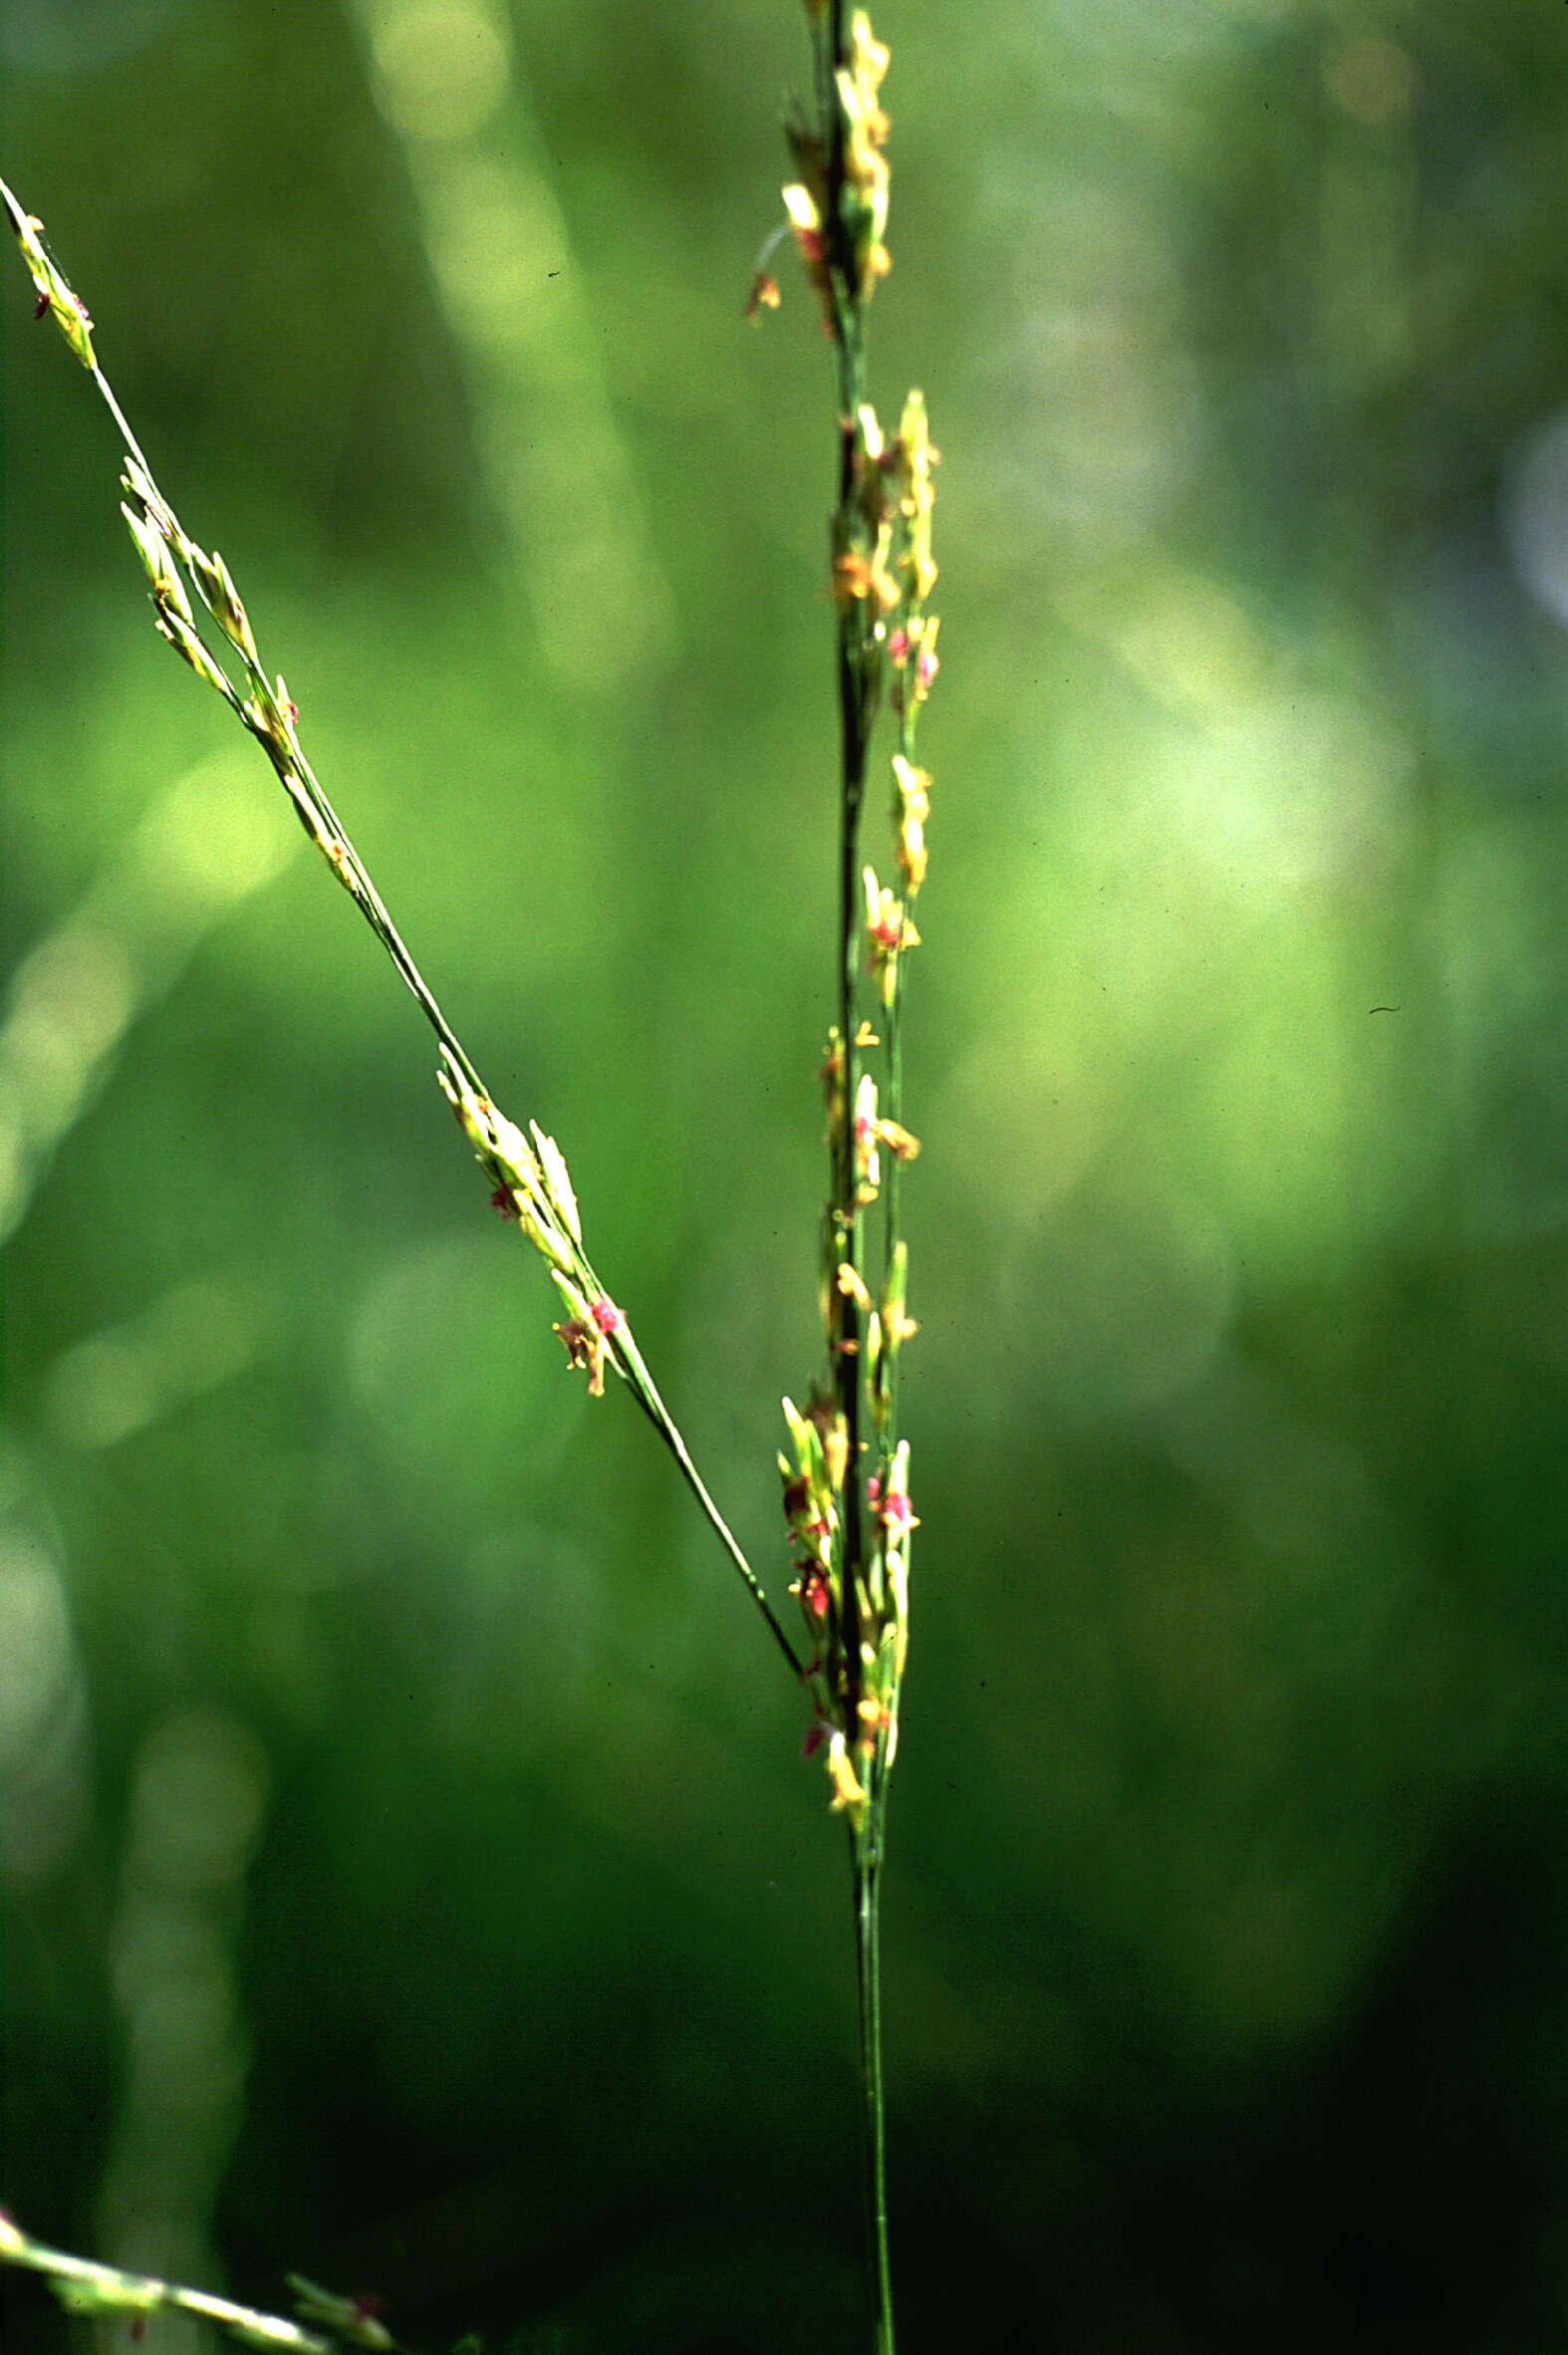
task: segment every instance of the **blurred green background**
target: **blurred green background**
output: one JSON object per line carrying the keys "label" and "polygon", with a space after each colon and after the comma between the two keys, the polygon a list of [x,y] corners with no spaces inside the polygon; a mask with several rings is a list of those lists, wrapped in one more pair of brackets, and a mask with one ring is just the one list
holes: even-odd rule
{"label": "blurred green background", "polygon": [[[933,851],[909,1009],[914,1346],[906,1384],[920,1538],[885,1941],[896,2255],[907,2349],[1541,2351],[1568,2335],[1568,824],[1562,792],[1568,594],[1568,23],[1545,1],[890,0],[894,270],[873,310],[873,386],[885,418],[920,383],[938,443],[943,670],[924,722]],[[9,1235],[0,1502],[1,2197],[40,2234],[276,2300],[285,2267],[386,2295],[425,2348],[800,2351],[862,2344],[848,1874],[788,1683],[721,1556],[625,1397],[591,1408],[563,1362],[539,1265],[487,1211],[415,1010],[299,836],[262,757],[156,641],[117,504],[114,429],[5,257],[5,1006],[0,1012],[0,1221]],[[491,1089],[565,1146],[596,1256],[745,1545],[782,1588],[777,1397],[814,1373],[819,1050],[832,995],[831,613],[821,592],[833,456],[828,358],[798,274],[757,330],[739,313],[784,172],[779,98],[809,80],[803,12],[730,0],[4,0],[5,170],[91,307],[108,373],[190,531],[228,556],[322,776]],[[7,2345],[65,2345],[41,2293],[0,2292]]]}

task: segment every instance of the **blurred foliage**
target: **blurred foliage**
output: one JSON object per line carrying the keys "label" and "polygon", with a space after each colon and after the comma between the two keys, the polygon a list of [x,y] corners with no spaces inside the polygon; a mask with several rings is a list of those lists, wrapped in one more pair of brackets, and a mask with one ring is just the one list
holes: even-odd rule
{"label": "blurred foliage", "polygon": [[[872,315],[878,404],[923,386],[938,442],[943,671],[922,732],[934,812],[909,1022],[915,1345],[906,1379],[921,1533],[886,1935],[896,2241],[906,2345],[1098,2350],[1544,2350],[1568,2328],[1565,1391],[1568,1386],[1568,821],[1561,785],[1568,608],[1568,92],[1560,12],[1477,0],[999,0],[978,15],[890,0],[894,270]],[[152,638],[103,417],[8,263],[5,344],[6,1438],[0,1467],[0,1845],[5,1867],[0,2182],[47,2237],[273,2297],[286,2268],[388,2293],[400,2331],[430,2347],[795,2350],[857,2343],[859,2224],[847,1873],[790,1693],[714,1545],[624,1400],[590,1410],[563,1366],[538,1265],[485,1210],[415,1012],[303,848],[263,762]],[[324,781],[502,1104],[562,1139],[594,1249],[741,1539],[782,1586],[777,1398],[813,1371],[820,1041],[831,1003],[832,717],[823,536],[833,454],[826,356],[799,283],[755,333],[739,312],[785,169],[776,103],[808,58],[797,9],[594,0],[4,0],[5,169],[91,306],[106,368],[190,530],[229,557]],[[34,2291],[4,2289],[19,2346],[65,2344]]]}

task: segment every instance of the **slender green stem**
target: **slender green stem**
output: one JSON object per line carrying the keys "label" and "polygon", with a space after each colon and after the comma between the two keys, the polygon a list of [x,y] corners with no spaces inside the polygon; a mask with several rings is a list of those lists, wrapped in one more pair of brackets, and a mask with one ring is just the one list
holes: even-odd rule
{"label": "slender green stem", "polygon": [[881,2024],[880,1910],[885,1779],[879,1770],[865,1824],[853,1842],[854,1885],[866,2181],[867,2230],[872,2259],[875,2320],[874,2347],[877,2355],[894,2355],[895,2342],[886,2177],[886,2133]]}
{"label": "slender green stem", "polygon": [[800,1664],[786,1633],[737,1540],[725,1522],[692,1461],[681,1435],[665,1407],[629,1331],[617,1337],[618,1355],[627,1360],[625,1370],[635,1398],[673,1456],[690,1491],[721,1542],[760,1611],[777,1646],[797,1679],[801,1676]]}

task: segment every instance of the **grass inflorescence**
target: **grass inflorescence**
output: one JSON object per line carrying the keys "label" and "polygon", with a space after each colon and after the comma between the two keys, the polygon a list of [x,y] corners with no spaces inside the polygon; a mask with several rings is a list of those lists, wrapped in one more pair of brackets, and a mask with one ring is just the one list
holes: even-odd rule
{"label": "grass inflorescence", "polygon": [[[522,1129],[499,1110],[409,951],[302,745],[298,709],[282,677],[264,665],[249,614],[226,562],[184,530],[99,366],[90,314],[52,255],[41,225],[0,182],[0,196],[38,294],[106,403],[123,441],[123,512],[147,580],[156,631],[261,746],[311,843],[382,944],[437,1039],[439,1085],[482,1169],[492,1203],[541,1254],[564,1307],[553,1329],[596,1397],[614,1371],[661,1438],[809,1702],[806,1750],[826,1764],[831,1806],[848,1825],[853,1866],[875,2339],[879,2355],[893,2350],[880,2015],[879,1903],[888,1778],[894,1763],[907,1651],[912,1510],[909,1443],[899,1434],[902,1351],[914,1332],[902,1211],[903,1169],[919,1148],[904,1121],[903,1014],[915,905],[925,876],[929,780],[915,758],[917,721],[936,670],[930,536],[933,451],[919,392],[907,395],[896,430],[885,431],[866,395],[866,312],[888,259],[888,125],[880,90],[890,60],[865,15],[834,0],[806,0],[814,54],[814,104],[785,123],[795,175],[784,191],[786,224],[767,250],[792,233],[834,355],[835,480],[827,575],[835,615],[838,739],[834,1011],[820,1068],[827,1113],[829,1183],[821,1224],[820,1300],[827,1360],[802,1409],[784,1400],[790,1448],[780,1456],[795,1595],[807,1635],[804,1661],[695,1467],[621,1308],[590,1263],[576,1193],[560,1147],[533,1121]],[[298,2323],[49,2248],[0,2217],[0,2260],[46,2274],[74,2310],[141,2317],[164,2306],[202,2315],[249,2344],[309,2349],[393,2343],[368,2306],[301,2284]],[[881,871],[862,846],[874,730],[885,707],[894,721],[885,774],[891,837]],[[776,281],[759,269],[750,308],[778,303]]]}
{"label": "grass inflorescence", "polygon": [[[911,1504],[909,1443],[899,1433],[901,1354],[916,1327],[909,1311],[909,1256],[902,1215],[902,1172],[919,1148],[904,1119],[903,1017],[909,956],[919,941],[913,914],[925,875],[929,777],[915,762],[915,728],[937,668],[931,540],[933,450],[921,393],[909,392],[896,431],[886,432],[867,396],[867,311],[891,260],[886,243],[890,181],[882,86],[890,60],[866,13],[833,0],[807,0],[815,67],[815,113],[792,112],[785,131],[798,177],[784,190],[786,213],[834,355],[836,496],[830,528],[830,586],[837,619],[838,785],[836,1010],[822,1062],[831,1179],[822,1221],[821,1301],[828,1365],[803,1409],[784,1401],[791,1450],[780,1457],[786,1514],[799,1570],[795,1586],[813,1647],[807,1674],[817,1712],[809,1742],[821,1752],[851,1835],[860,1983],[862,2068],[879,2350],[893,2349],[880,2011],[879,1908],[888,1778],[897,1754],[900,1695],[908,1648],[910,1553],[916,1517]],[[865,859],[861,840],[876,723],[886,702],[897,724],[888,773],[893,883]],[[771,305],[777,289],[760,273],[754,292]]]}

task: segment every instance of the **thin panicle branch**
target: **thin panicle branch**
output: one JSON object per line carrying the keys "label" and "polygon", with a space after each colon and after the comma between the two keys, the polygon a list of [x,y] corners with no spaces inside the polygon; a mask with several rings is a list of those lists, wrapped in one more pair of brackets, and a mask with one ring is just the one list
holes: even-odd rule
{"label": "thin panicle branch", "polygon": [[342,2297],[296,2274],[289,2277],[300,2321],[288,2319],[211,2292],[78,2256],[31,2237],[0,2209],[0,2263],[44,2276],[67,2313],[85,2319],[127,2318],[133,2337],[139,2337],[148,2316],[161,2312],[183,2313],[219,2327],[233,2342],[250,2348],[284,2350],[286,2355],[336,2355],[345,2347],[379,2350],[385,2355],[401,2355],[396,2342],[380,2318],[381,2299]]}
{"label": "thin panicle branch", "polygon": [[[591,1394],[602,1395],[607,1364],[620,1376],[667,1447],[699,1508],[717,1535],[794,1677],[802,1673],[794,1648],[753,1570],[701,1478],[639,1349],[628,1320],[601,1283],[583,1246],[577,1201],[560,1149],[532,1123],[528,1137],[499,1111],[400,935],[341,819],[300,746],[298,710],[283,680],[264,668],[246,608],[221,554],[206,552],[183,530],[96,359],[90,316],[50,251],[40,223],[0,181],[0,197],[39,293],[39,315],[50,312],[114,417],[126,450],[123,511],[148,580],[157,631],[193,670],[222,697],[266,753],[309,839],[382,944],[435,1034],[441,1053],[437,1079],[490,1181],[494,1206],[516,1221],[547,1263],[569,1313],[555,1326],[572,1366],[588,1372]],[[198,607],[212,627],[205,636],[197,620]]]}

